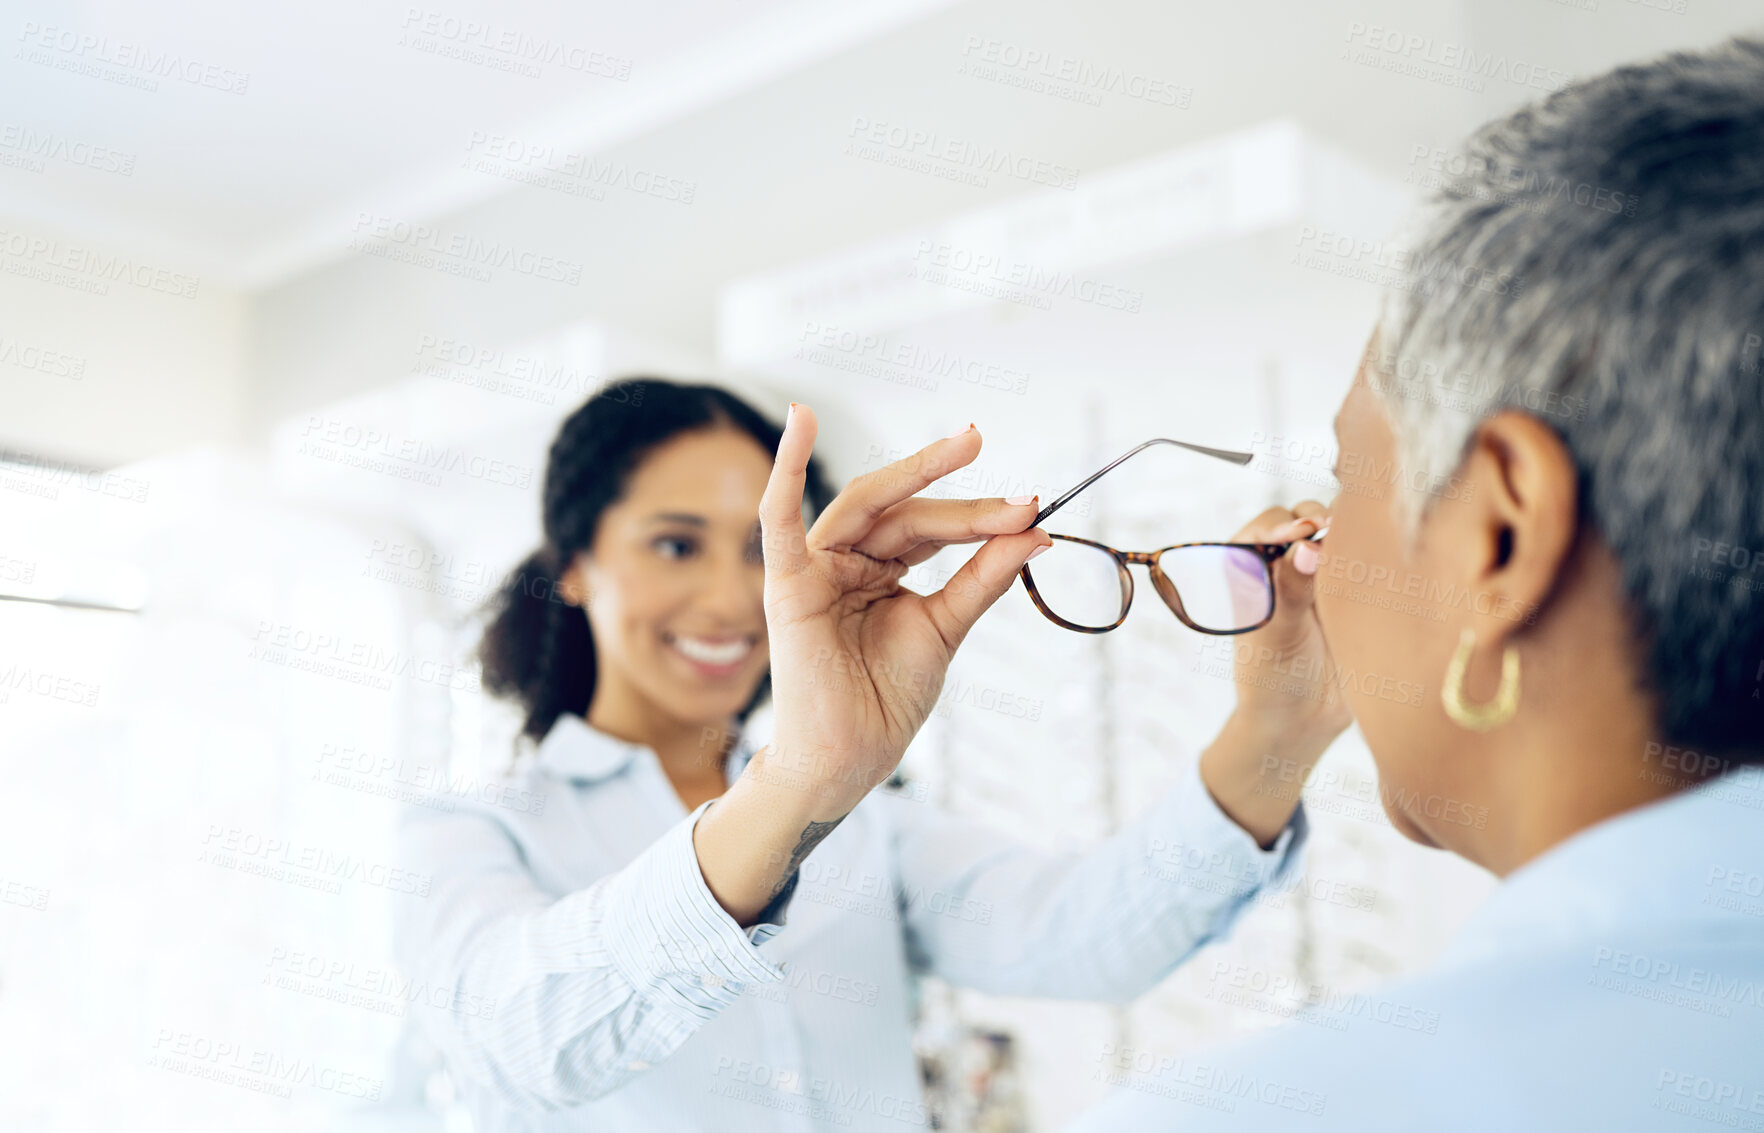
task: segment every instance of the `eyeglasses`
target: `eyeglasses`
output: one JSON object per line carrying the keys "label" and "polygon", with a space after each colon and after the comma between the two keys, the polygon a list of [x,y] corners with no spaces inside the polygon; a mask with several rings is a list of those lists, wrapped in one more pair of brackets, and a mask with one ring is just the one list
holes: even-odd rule
{"label": "eyeglasses", "polygon": [[[1096,634],[1111,631],[1123,623],[1133,598],[1134,584],[1128,565],[1145,564],[1155,589],[1177,618],[1190,628],[1205,634],[1230,635],[1250,632],[1266,624],[1273,616],[1276,595],[1271,568],[1293,543],[1196,543],[1173,545],[1151,552],[1125,552],[1085,538],[1051,533],[1053,546],[1021,569],[1021,576],[1036,607],[1052,622],[1073,631]],[[1096,472],[1043,508],[1033,521],[1037,526],[1101,477],[1136,454],[1154,445],[1169,444],[1242,466],[1254,459],[1251,453],[1211,448],[1162,437],[1144,442]]]}

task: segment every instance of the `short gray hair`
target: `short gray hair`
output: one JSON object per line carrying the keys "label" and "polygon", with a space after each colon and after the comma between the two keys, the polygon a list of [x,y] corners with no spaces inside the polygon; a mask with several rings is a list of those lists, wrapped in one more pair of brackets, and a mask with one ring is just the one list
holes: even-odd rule
{"label": "short gray hair", "polygon": [[[1367,372],[1398,437],[1401,463],[1427,491],[1407,494],[1410,524],[1456,471],[1478,424],[1505,407],[1523,408],[1558,431],[1578,465],[1581,514],[1619,559],[1651,690],[1660,699],[1662,737],[1714,752],[1764,759],[1764,386],[1758,361],[1764,326],[1764,41],[1743,38],[1701,53],[1678,53],[1581,82],[1481,129],[1416,217],[1406,286],[1388,293]],[[1442,381],[1447,397],[1425,380],[1437,375],[1482,375],[1484,379]]]}

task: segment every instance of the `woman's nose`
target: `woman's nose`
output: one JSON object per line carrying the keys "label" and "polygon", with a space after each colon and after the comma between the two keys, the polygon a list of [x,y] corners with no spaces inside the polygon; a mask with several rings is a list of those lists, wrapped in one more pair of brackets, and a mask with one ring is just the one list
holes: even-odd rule
{"label": "woman's nose", "polygon": [[699,596],[699,606],[737,625],[763,617],[763,574],[753,569],[743,557],[716,562],[706,574]]}

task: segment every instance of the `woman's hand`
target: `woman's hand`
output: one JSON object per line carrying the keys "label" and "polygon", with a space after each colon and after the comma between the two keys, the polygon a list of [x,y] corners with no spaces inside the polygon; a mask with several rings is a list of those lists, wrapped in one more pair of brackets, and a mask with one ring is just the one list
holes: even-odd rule
{"label": "woman's hand", "polygon": [[[1313,608],[1313,578],[1319,558],[1316,546],[1299,541],[1273,565],[1276,599],[1273,620],[1253,633],[1222,639],[1232,643],[1238,706],[1216,740],[1201,756],[1201,776],[1220,807],[1264,845],[1271,844],[1290,819],[1306,777],[1323,752],[1352,720],[1336,679],[1338,675]],[[1328,524],[1322,504],[1305,500],[1292,509],[1272,508],[1258,516],[1233,536],[1233,542],[1282,542],[1304,540]]]}
{"label": "woman's hand", "polygon": [[[786,429],[761,506],[766,568],[765,599],[777,726],[770,764],[804,775],[825,797],[814,809],[819,819],[838,818],[891,773],[936,703],[950,659],[978,617],[1008,590],[1029,555],[1052,541],[1040,530],[1027,530],[1038,509],[1034,498],[1015,503],[1000,499],[940,500],[910,498],[938,479],[973,461],[982,444],[973,426],[896,463],[854,479],[805,533],[801,511],[805,469],[817,430],[813,411],[796,405]],[[948,544],[982,542],[982,546],[940,591],[922,596],[899,586],[904,573]]]}
{"label": "woman's hand", "polygon": [[[914,499],[916,493],[976,458],[982,442],[973,425],[902,460],[853,480],[805,532],[801,510],[807,465],[816,435],[816,418],[806,406],[793,405],[760,508],[766,577],[764,592],[776,726],[773,743],[755,755],[738,782],[699,819],[694,839],[706,883],[725,909],[748,924],[783,887],[802,860],[866,794],[890,775],[935,705],[951,658],[978,617],[1009,589],[1024,561],[1052,540],[1031,525],[1038,508],[1036,499]],[[949,544],[984,543],[938,592],[921,596],[899,585],[907,570]]]}
{"label": "woman's hand", "polygon": [[1234,676],[1237,686],[1238,712],[1254,715],[1270,735],[1327,746],[1351,721],[1343,695],[1331,678],[1335,668],[1313,607],[1314,574],[1320,557],[1318,546],[1305,542],[1328,523],[1322,504],[1307,499],[1290,510],[1271,507],[1233,535],[1233,542],[1295,542],[1273,566],[1276,597],[1274,616],[1269,623],[1254,632],[1234,637]]}

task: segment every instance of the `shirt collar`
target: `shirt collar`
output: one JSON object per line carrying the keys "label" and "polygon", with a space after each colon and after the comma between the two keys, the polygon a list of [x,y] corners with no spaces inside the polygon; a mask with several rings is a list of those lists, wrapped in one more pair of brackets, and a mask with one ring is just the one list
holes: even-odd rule
{"label": "shirt collar", "polygon": [[[592,726],[582,717],[573,713],[563,713],[556,720],[537,750],[537,766],[557,777],[590,782],[607,779],[620,773],[640,755],[655,756],[647,745],[614,737]],[[732,784],[745,767],[753,752],[747,736],[739,736],[726,764],[726,780]]]}
{"label": "shirt collar", "polygon": [[595,781],[610,777],[624,770],[645,745],[619,739],[590,726],[581,716],[567,712],[558,716],[538,748],[537,766],[561,778]]}

